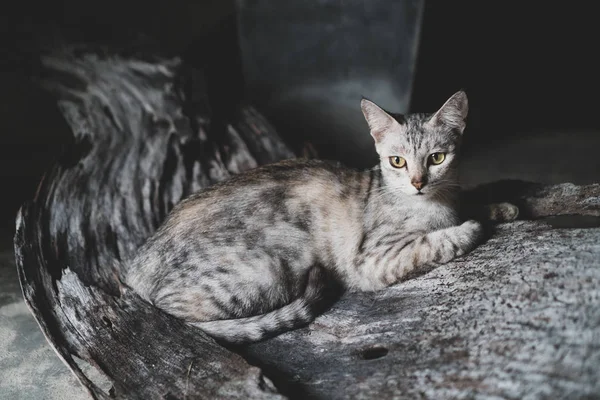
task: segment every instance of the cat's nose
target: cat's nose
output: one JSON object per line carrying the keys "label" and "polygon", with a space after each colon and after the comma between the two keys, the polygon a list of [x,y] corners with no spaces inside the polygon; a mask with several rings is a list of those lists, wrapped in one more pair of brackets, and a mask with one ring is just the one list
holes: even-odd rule
{"label": "cat's nose", "polygon": [[418,190],[420,190],[425,186],[426,182],[425,180],[421,179],[413,179],[412,181],[411,179],[411,184]]}

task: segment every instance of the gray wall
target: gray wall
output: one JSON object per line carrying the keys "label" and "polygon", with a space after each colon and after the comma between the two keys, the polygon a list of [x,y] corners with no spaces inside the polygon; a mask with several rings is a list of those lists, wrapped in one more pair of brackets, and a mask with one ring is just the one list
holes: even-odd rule
{"label": "gray wall", "polygon": [[373,162],[372,142],[360,110],[360,100],[364,96],[395,112],[407,112],[410,104],[424,0],[391,1],[385,0],[325,0],[313,1],[291,0],[237,0],[240,45],[247,96],[272,120],[275,125],[296,147],[301,148],[303,141],[309,140],[319,148],[321,157],[341,160],[354,166],[370,166]]}

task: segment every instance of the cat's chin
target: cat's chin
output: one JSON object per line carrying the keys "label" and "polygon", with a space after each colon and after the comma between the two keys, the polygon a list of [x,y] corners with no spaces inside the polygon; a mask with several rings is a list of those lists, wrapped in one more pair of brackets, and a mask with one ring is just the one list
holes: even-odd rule
{"label": "cat's chin", "polygon": [[414,199],[423,200],[436,196],[436,190],[427,190],[421,191],[406,189],[405,190],[404,188],[399,191],[401,192],[403,196],[406,196],[406,198],[410,198]]}
{"label": "cat's chin", "polygon": [[436,197],[436,191],[434,190],[429,190],[427,191],[421,191],[413,192],[409,195],[412,197],[421,200],[429,199],[433,197]]}
{"label": "cat's chin", "polygon": [[414,192],[410,191],[412,192],[404,192],[404,195],[408,198],[418,200],[424,200],[430,196],[430,193],[428,192]]}

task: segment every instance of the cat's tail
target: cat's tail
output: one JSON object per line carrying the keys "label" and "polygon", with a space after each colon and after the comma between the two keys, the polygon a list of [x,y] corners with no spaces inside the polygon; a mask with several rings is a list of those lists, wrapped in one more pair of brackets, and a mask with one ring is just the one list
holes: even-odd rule
{"label": "cat's tail", "polygon": [[309,271],[306,289],[302,296],[290,303],[280,308],[264,314],[243,318],[190,323],[216,339],[233,344],[241,344],[260,341],[308,324],[313,321],[316,317],[327,309],[340,294],[340,289],[322,267],[314,267]]}

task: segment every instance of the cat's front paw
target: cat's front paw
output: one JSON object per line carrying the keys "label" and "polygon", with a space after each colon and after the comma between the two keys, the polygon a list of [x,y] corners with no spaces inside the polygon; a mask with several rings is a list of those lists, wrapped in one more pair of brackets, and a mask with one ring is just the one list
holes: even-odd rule
{"label": "cat's front paw", "polygon": [[464,255],[472,250],[480,243],[484,236],[484,230],[483,226],[480,222],[473,220],[468,220],[461,225],[460,228],[462,232],[460,243],[457,253],[457,256]]}
{"label": "cat's front paw", "polygon": [[483,225],[479,222],[475,220],[468,220],[464,222],[460,226],[463,231],[471,234],[476,236],[479,234],[483,234]]}
{"label": "cat's front paw", "polygon": [[438,257],[435,261],[443,264],[451,261],[456,257],[466,254],[476,247],[483,238],[484,234],[484,229],[481,223],[474,220],[468,220],[460,225],[449,228],[444,232],[444,236],[445,240],[440,241],[441,251],[438,252]]}
{"label": "cat's front paw", "polygon": [[486,213],[488,219],[494,222],[509,222],[514,220],[518,217],[519,213],[519,208],[511,203],[503,202],[501,203],[496,203],[490,204],[486,206]]}

